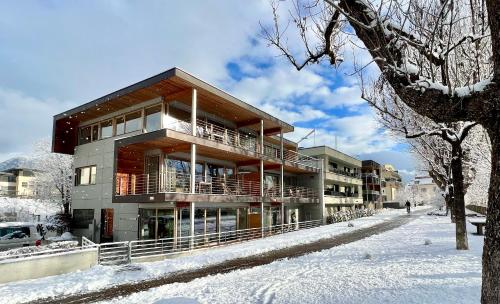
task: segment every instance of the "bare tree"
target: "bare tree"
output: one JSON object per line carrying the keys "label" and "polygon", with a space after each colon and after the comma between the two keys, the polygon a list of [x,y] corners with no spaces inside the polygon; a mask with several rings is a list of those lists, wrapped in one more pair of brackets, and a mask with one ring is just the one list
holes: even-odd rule
{"label": "bare tree", "polygon": [[38,171],[35,175],[34,183],[35,189],[35,197],[39,199],[50,200],[54,200],[60,201],[64,214],[69,214],[71,205],[71,190],[73,185],[72,181],[73,167],[73,157],[64,154],[52,153],[51,150],[51,143],[47,140],[40,140],[34,147],[35,153],[33,157],[36,168]]}
{"label": "bare tree", "polygon": [[[434,177],[443,177],[438,182],[444,183],[445,174],[448,173],[448,180],[452,184],[447,184],[449,197],[452,201],[452,217],[456,224],[456,241],[457,249],[462,250],[468,249],[465,210],[465,195],[467,187],[465,176],[474,177],[473,171],[474,167],[470,166],[468,148],[464,148],[464,142],[469,132],[476,124],[468,122],[462,123],[435,123],[431,120],[418,114],[402,101],[383,77],[373,84],[372,91],[367,93],[363,92],[363,98],[376,109],[380,123],[386,128],[399,135],[409,140],[415,150],[420,152],[432,166],[430,171]],[[433,156],[438,158],[444,170],[435,165],[432,161]],[[431,141],[428,137],[435,137],[441,139]]]}
{"label": "bare tree", "polygon": [[[322,57],[329,58],[330,62],[337,63],[337,42],[342,33],[348,37],[354,34],[362,43],[385,78],[403,102],[419,114],[437,123],[477,122],[487,131],[492,145],[492,167],[490,179],[486,231],[483,253],[483,268],[482,303],[500,303],[500,93],[499,85],[500,77],[500,3],[496,0],[409,0],[405,1],[387,0],[346,0],[302,1],[296,0],[294,5],[299,8],[303,22],[296,23],[298,31],[315,32],[325,37],[309,43],[306,50],[317,50],[313,54],[324,54],[319,57],[311,56],[310,52],[292,53],[284,44],[287,27],[279,26],[290,23],[281,21],[279,13],[274,9],[275,27],[266,32],[268,41],[279,49],[298,70],[308,64],[321,62]],[[322,27],[315,27],[310,20],[324,15]],[[297,55],[305,56],[304,60],[297,60]],[[325,29],[333,27],[330,35]],[[342,28],[346,24],[350,26],[346,29]],[[303,61],[304,65],[294,63]]]}

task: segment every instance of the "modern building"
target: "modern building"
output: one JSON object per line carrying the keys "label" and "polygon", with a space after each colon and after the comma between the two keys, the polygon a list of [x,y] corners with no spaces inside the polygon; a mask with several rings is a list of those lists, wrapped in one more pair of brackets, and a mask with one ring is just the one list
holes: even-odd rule
{"label": "modern building", "polygon": [[337,211],[349,209],[358,209],[363,207],[361,168],[361,161],[353,157],[327,146],[316,146],[318,147],[304,148],[299,149],[299,152],[321,160],[323,164],[324,187],[323,198],[326,210],[325,215],[331,215]]}
{"label": "modern building", "polygon": [[390,164],[385,164],[382,168],[382,203],[401,203],[398,196],[401,192],[403,188],[402,180],[397,170]]}
{"label": "modern building", "polygon": [[30,197],[34,196],[34,191],[33,182],[35,171],[31,169],[23,168],[11,168],[0,173],[0,195],[5,196]]}
{"label": "modern building", "polygon": [[294,127],[177,68],[174,68],[55,116],[53,134],[53,152],[74,154],[75,175],[72,202],[74,232],[98,242],[190,236],[251,228],[268,227],[277,224],[319,219],[323,219],[322,169],[318,160],[298,152],[297,144],[283,138],[283,134],[294,131]]}
{"label": "modern building", "polygon": [[427,176],[416,176],[413,181],[409,183],[408,187],[410,188],[410,193],[412,202],[417,203],[428,203],[432,202],[436,200],[441,200],[442,198],[441,191],[439,187],[435,184],[431,177]]}
{"label": "modern building", "polygon": [[362,160],[361,174],[363,185],[363,201],[366,208],[375,209],[382,208],[382,195],[381,197],[382,181],[381,176],[382,168],[380,164],[372,160]]}

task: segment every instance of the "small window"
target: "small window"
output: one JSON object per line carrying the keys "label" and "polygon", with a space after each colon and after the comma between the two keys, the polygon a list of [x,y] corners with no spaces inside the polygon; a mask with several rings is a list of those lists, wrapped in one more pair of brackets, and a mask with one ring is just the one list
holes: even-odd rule
{"label": "small window", "polygon": [[116,130],[115,135],[121,135],[125,133],[125,122],[124,117],[120,117],[116,118]]}
{"label": "small window", "polygon": [[151,131],[159,130],[161,127],[161,105],[158,105],[153,107],[145,109],[145,121],[146,131],[150,132]]}
{"label": "small window", "polygon": [[92,224],[94,217],[94,210],[92,209],[74,209],[73,212],[73,228],[78,229],[88,229],[89,225]]}
{"label": "small window", "polygon": [[92,141],[95,141],[99,139],[99,126],[97,124],[92,126]]}
{"label": "small window", "polygon": [[89,126],[87,127],[80,128],[79,144],[83,144],[90,143],[91,141],[91,127]]}
{"label": "small window", "polygon": [[105,121],[100,124],[101,138],[102,139],[112,137],[113,133],[113,125],[112,120],[107,120],[109,121]]}
{"label": "small window", "polygon": [[133,132],[141,129],[141,112],[135,112],[125,116],[125,133]]}
{"label": "small window", "polygon": [[28,182],[22,182],[22,187],[26,188],[27,186],[28,188]]}
{"label": "small window", "polygon": [[96,182],[96,166],[87,166],[89,167],[85,167],[77,168],[75,174],[75,186],[86,185],[94,185]]}

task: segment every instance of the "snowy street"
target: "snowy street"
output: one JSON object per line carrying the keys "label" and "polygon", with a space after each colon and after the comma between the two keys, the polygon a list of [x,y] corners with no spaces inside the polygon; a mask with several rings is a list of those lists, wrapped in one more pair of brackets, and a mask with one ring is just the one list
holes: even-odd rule
{"label": "snowy street", "polygon": [[[128,297],[115,299],[110,303],[309,303],[478,303],[480,299],[481,273],[481,257],[483,238],[469,233],[470,251],[459,251],[455,249],[454,228],[448,217],[440,217],[423,215],[408,224],[387,232],[349,244],[296,258],[283,260],[245,270],[238,270],[225,274],[200,278],[188,283],[177,283],[134,294]],[[469,231],[474,231],[473,226],[468,226]]]}

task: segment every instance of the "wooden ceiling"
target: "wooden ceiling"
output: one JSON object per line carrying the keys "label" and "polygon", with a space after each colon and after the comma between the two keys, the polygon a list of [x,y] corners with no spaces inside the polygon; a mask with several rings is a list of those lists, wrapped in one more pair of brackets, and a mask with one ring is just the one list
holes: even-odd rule
{"label": "wooden ceiling", "polygon": [[174,99],[191,106],[191,89],[196,87],[198,96],[198,107],[205,112],[213,114],[233,122],[237,125],[244,126],[258,130],[260,127],[259,123],[262,118],[265,128],[269,135],[277,133],[281,128],[285,133],[293,131],[293,126],[257,109],[214,87],[178,69],[174,68],[120,90],[58,115],[54,116],[53,152],[73,154],[76,143],[77,127],[80,123],[100,117],[152,99],[162,97],[167,101]]}

